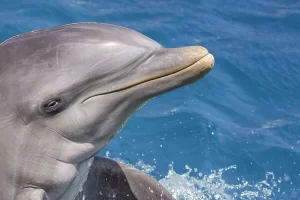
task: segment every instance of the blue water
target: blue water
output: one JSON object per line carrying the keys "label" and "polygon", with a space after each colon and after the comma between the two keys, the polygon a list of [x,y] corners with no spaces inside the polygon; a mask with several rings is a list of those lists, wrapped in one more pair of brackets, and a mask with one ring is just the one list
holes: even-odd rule
{"label": "blue water", "polygon": [[100,155],[115,158],[143,169],[163,183],[177,197],[183,199],[300,199],[300,50],[300,3],[296,0],[237,0],[181,1],[182,0],[138,1],[56,0],[47,1],[41,0],[1,0],[0,13],[0,41],[27,31],[51,27],[67,23],[86,21],[93,21],[117,24],[137,30],[157,41],[166,47],[176,47],[192,45],[206,46],[215,57],[216,63],[214,69],[204,78],[196,83],[161,96],[152,101],[136,113],[117,137]]}

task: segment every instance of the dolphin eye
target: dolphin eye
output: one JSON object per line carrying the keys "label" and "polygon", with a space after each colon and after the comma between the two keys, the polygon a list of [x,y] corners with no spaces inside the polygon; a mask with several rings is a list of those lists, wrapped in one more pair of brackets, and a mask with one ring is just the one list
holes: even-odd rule
{"label": "dolphin eye", "polygon": [[57,106],[59,104],[60,100],[57,101],[53,100],[51,101],[46,105],[44,106],[50,108]]}
{"label": "dolphin eye", "polygon": [[51,99],[43,103],[41,107],[42,112],[46,114],[56,114],[63,110],[64,106],[65,103],[64,103],[63,99],[59,98],[54,98],[56,99]]}

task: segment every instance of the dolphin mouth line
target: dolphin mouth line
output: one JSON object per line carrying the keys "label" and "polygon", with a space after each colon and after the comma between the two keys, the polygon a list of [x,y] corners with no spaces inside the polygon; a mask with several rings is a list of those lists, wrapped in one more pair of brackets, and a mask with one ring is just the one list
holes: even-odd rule
{"label": "dolphin mouth line", "polygon": [[179,73],[187,69],[192,67],[198,62],[205,58],[207,56],[211,55],[209,52],[202,57],[196,61],[189,65],[181,69],[173,71],[170,72],[162,75],[159,75],[147,78],[144,78],[144,80],[138,81],[134,83],[128,85],[121,88],[110,91],[97,94],[95,94],[84,99],[81,103],[83,103],[92,98],[103,95],[123,91],[130,88],[140,85],[144,83],[145,83],[156,80],[172,75]]}

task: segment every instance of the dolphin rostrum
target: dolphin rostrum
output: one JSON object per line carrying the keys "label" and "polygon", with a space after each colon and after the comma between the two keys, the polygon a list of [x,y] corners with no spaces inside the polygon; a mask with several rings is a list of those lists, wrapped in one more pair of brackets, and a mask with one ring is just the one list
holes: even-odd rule
{"label": "dolphin rostrum", "polygon": [[[90,195],[85,186],[91,183],[100,184],[104,192],[108,191],[106,187],[113,188],[128,187],[115,192],[130,191],[128,199],[148,199],[146,190],[141,189],[141,184],[152,186],[165,194],[156,194],[148,198],[167,199],[172,198],[162,186],[154,186],[156,181],[150,180],[147,184],[148,176],[137,170],[113,161],[98,157],[93,163],[94,156],[109,143],[122,127],[130,116],[145,103],[156,96],[174,89],[197,81],[210,71],[214,64],[214,58],[204,47],[196,46],[180,48],[163,48],[160,44],[137,32],[123,27],[108,24],[96,23],[75,23],[44,30],[34,31],[13,37],[0,44],[0,200],[74,200],[79,192]],[[117,182],[104,183],[107,178],[121,177],[122,181],[127,180],[128,185]],[[94,173],[101,182],[90,181],[89,168]],[[109,199],[105,193],[104,198],[91,195],[88,199]],[[109,172],[113,170],[118,171],[116,176]],[[123,196],[118,199],[127,198]]]}

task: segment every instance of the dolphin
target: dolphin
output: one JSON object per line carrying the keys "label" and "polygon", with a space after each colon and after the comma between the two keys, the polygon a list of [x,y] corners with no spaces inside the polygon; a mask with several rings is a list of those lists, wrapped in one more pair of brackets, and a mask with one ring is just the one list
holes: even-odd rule
{"label": "dolphin", "polygon": [[[81,195],[88,195],[92,192],[107,192],[109,188],[122,187],[118,192],[123,191],[133,198],[122,197],[126,199],[172,199],[169,194],[161,185],[155,186],[155,180],[148,179],[149,176],[135,169],[105,158],[95,158],[95,155],[111,141],[124,125],[130,116],[148,101],[161,94],[182,86],[193,83],[201,78],[211,70],[214,64],[214,57],[204,47],[196,46],[177,48],[164,48],[160,44],[133,30],[111,24],[97,23],[75,23],[42,30],[34,31],[15,36],[5,41],[0,44],[0,200],[72,200]],[[154,196],[149,188],[143,189],[142,184],[156,187]],[[113,197],[94,197],[90,195],[89,199],[116,199]],[[93,190],[98,190],[102,187],[102,191],[94,191],[87,185],[96,184]],[[111,181],[117,176],[123,181]],[[163,192],[168,193],[165,197],[159,196]],[[95,182],[91,177],[98,178]]]}
{"label": "dolphin", "polygon": [[96,156],[91,167],[90,167],[87,179],[84,184],[82,188],[75,199],[76,200],[108,200],[112,199],[117,200],[143,200],[147,199],[156,200],[175,200],[169,192],[158,182],[154,178],[135,168],[115,161],[110,159]]}

